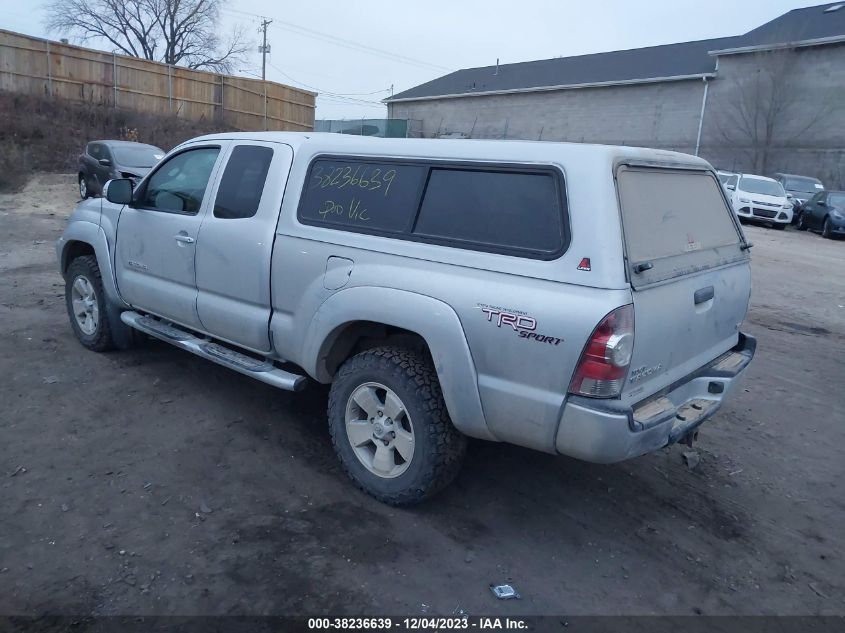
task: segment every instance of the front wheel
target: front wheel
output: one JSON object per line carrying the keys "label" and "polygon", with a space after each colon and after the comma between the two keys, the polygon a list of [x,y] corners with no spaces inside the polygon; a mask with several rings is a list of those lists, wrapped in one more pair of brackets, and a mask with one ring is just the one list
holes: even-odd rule
{"label": "front wheel", "polygon": [[80,174],[78,179],[79,193],[81,199],[84,200],[92,196],[88,187],[86,179],[84,175]]}
{"label": "front wheel", "polygon": [[806,231],[808,227],[807,226],[805,221],[803,212],[799,214],[796,227],[798,231]]}
{"label": "front wheel", "polygon": [[423,501],[451,483],[459,471],[466,449],[466,438],[454,428],[447,411],[435,370],[430,359],[419,353],[399,347],[382,347],[363,352],[347,360],[340,369],[331,388],[328,411],[330,433],[335,450],[346,472],[357,486],[380,501],[392,505],[410,505]]}
{"label": "front wheel", "polygon": [[113,349],[115,344],[107,314],[107,309],[99,267],[95,256],[82,256],[73,260],[69,266],[65,276],[65,291],[66,305],[72,328],[81,344],[91,350],[100,352]]}
{"label": "front wheel", "polygon": [[822,231],[822,236],[828,239],[832,239],[833,237],[829,218],[825,218]]}

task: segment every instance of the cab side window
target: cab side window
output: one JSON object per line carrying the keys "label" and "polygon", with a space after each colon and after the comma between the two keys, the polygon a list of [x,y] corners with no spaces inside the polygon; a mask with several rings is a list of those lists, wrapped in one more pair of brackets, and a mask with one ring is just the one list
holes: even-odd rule
{"label": "cab side window", "polygon": [[165,163],[149,178],[136,206],[157,210],[195,215],[199,210],[215,163],[220,150],[219,147],[205,147],[182,152],[174,156]]}
{"label": "cab side window", "polygon": [[239,219],[250,218],[256,214],[263,192],[273,153],[270,147],[241,145],[234,148],[229,158],[218,189],[214,207],[214,217],[226,219]]}

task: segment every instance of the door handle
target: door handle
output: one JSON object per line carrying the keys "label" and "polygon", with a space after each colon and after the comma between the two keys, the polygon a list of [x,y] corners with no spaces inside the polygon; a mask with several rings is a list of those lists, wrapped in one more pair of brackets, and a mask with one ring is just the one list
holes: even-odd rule
{"label": "door handle", "polygon": [[694,294],[694,301],[696,305],[700,304],[713,299],[715,294],[713,286],[709,286],[697,290]]}
{"label": "door handle", "polygon": [[178,242],[187,244],[191,244],[195,242],[194,238],[184,234],[178,234],[173,237]]}

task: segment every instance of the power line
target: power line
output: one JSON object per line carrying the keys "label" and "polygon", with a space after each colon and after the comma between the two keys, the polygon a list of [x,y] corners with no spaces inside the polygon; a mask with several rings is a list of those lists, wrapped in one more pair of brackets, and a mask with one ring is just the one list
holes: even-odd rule
{"label": "power line", "polygon": [[[340,93],[323,90],[315,86],[299,81],[288,74],[270,61],[268,65],[290,81],[301,86],[314,90],[321,96],[329,96],[345,98],[361,96],[368,96],[391,91],[388,88],[367,93]],[[381,103],[371,100],[356,99],[354,100],[370,103]]]}
{"label": "power line", "polygon": [[[285,30],[347,48],[372,55],[411,65],[443,71],[452,72],[452,69],[404,55],[381,49],[302,26],[274,17],[274,28]],[[223,11],[254,17],[263,17],[247,12],[234,9],[224,8]]]}
{"label": "power line", "polygon": [[385,107],[383,105],[365,104],[352,103],[345,101],[338,100],[336,101],[329,98],[321,98],[320,100],[324,105],[329,106],[351,106],[382,109]]}

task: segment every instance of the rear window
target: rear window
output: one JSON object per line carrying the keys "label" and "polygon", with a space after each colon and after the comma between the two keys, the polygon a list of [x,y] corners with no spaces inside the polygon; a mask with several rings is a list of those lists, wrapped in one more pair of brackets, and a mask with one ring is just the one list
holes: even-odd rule
{"label": "rear window", "polygon": [[789,177],[784,180],[784,186],[787,190],[808,193],[814,193],[824,188],[820,181],[810,178]]}
{"label": "rear window", "polygon": [[617,174],[627,255],[631,267],[633,281],[654,281],[687,271],[690,267],[699,269],[723,263],[728,253],[722,252],[714,256],[708,254],[728,246],[731,255],[739,254],[740,235],[729,208],[726,204],[717,180],[710,173],[674,170],[624,168]]}
{"label": "rear window", "polygon": [[529,168],[499,165],[425,163],[414,161],[392,162],[373,162],[366,160],[317,159],[310,168],[297,216],[303,223],[325,225],[348,231],[381,234],[408,240],[539,259],[551,259],[563,253],[568,239],[562,174],[551,168]]}

